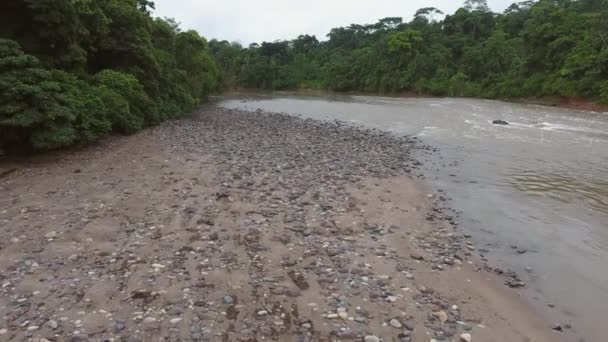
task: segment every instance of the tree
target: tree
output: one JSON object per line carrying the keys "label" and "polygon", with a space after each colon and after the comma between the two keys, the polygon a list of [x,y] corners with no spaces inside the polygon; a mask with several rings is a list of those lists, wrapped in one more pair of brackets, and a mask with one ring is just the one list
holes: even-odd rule
{"label": "tree", "polygon": [[471,11],[477,11],[488,12],[489,8],[487,4],[487,0],[465,0],[464,7],[466,10]]}
{"label": "tree", "polygon": [[154,2],[146,0],[14,0],[0,2],[0,37],[5,38],[0,41],[0,148],[12,150],[22,147],[31,151],[58,148],[74,144],[92,142],[113,130],[122,133],[130,133],[194,109],[217,87],[219,79],[217,66],[210,54],[205,39],[193,31],[181,32],[176,21],[151,17]]}
{"label": "tree", "polygon": [[312,36],[302,35],[293,41],[253,44],[230,59],[240,66],[231,68],[239,75],[233,78],[242,86],[271,89],[293,89],[306,85],[344,91],[398,92],[410,90],[442,95],[490,97],[494,98],[549,95],[576,96],[597,100],[605,98],[605,82],[608,78],[608,0],[551,0],[525,1],[514,4],[501,14],[492,13],[485,0],[470,0],[465,2],[464,7],[440,20],[435,19],[444,13],[433,7],[419,8],[411,22],[405,24],[400,17],[388,17],[371,24],[357,24],[331,29],[326,42],[319,42]]}

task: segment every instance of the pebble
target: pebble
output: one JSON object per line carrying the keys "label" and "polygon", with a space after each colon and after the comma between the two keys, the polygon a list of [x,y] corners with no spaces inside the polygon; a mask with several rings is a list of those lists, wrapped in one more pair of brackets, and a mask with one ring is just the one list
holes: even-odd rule
{"label": "pebble", "polygon": [[472,336],[471,335],[467,333],[464,333],[460,335],[460,340],[463,342],[471,342],[472,338]]}
{"label": "pebble", "polygon": [[170,323],[173,325],[175,325],[179,323],[182,319],[181,317],[176,317],[178,318],[174,318],[170,320]]}
{"label": "pebble", "polygon": [[125,325],[124,322],[120,321],[116,321],[114,325],[114,330],[115,332],[119,332],[125,329]]}
{"label": "pebble", "polygon": [[233,304],[234,301],[232,297],[230,296],[224,296],[223,299],[224,304],[230,305]]}
{"label": "pebble", "polygon": [[149,324],[157,322],[156,318],[151,317],[147,317],[143,320],[143,324]]}
{"label": "pebble", "polygon": [[443,311],[439,311],[434,313],[434,315],[439,319],[441,323],[445,323],[448,319],[448,315]]}
{"label": "pebble", "polygon": [[52,231],[50,232],[46,234],[45,233],[45,238],[54,238],[58,236],[56,235],[58,235],[56,231]]}
{"label": "pebble", "polygon": [[58,322],[54,320],[50,320],[47,322],[47,326],[52,329],[57,329],[58,327]]}
{"label": "pebble", "polygon": [[0,329],[0,335],[5,335],[8,331],[7,329],[3,328],[4,329]]}
{"label": "pebble", "polygon": [[391,327],[396,328],[398,329],[402,327],[402,325],[400,321],[396,319],[391,319],[389,323]]}
{"label": "pebble", "polygon": [[260,316],[264,316],[268,314],[268,311],[266,310],[261,310],[257,312],[257,315]]}
{"label": "pebble", "polygon": [[364,342],[379,342],[381,341],[380,338],[374,335],[368,335],[364,337]]}

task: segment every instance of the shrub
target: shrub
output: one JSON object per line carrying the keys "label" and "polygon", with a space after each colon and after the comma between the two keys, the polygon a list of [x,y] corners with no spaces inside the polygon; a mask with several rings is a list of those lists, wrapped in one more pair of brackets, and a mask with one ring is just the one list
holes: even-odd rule
{"label": "shrub", "polygon": [[[132,133],[148,125],[156,124],[160,122],[157,111],[154,104],[146,93],[143,86],[136,77],[130,74],[107,69],[100,72],[94,76],[94,81],[107,100],[112,102],[114,106],[118,106],[119,112],[112,114],[113,121],[112,122],[113,127],[124,133]],[[128,110],[124,111],[124,102],[128,103]]]}
{"label": "shrub", "polygon": [[19,149],[50,149],[69,145],[77,139],[77,134],[72,124],[76,118],[63,97],[60,82],[52,72],[41,67],[39,60],[35,57],[24,53],[16,42],[1,38],[0,43],[0,143],[4,149],[10,150]]}
{"label": "shrub", "polygon": [[104,102],[93,87],[72,75],[58,70],[49,70],[42,68],[38,59],[30,55],[24,54],[16,42],[8,40],[0,40],[0,145],[7,150],[41,150],[58,148],[81,142],[92,142],[110,131],[111,124],[106,115],[107,111]]}

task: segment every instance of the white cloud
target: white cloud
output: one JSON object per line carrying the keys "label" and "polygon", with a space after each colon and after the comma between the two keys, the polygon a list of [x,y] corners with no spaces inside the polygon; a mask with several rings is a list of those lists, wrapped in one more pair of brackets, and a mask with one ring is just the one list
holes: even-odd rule
{"label": "white cloud", "polygon": [[[432,6],[450,14],[462,5],[462,1],[445,0],[281,0],[155,0],[156,6],[155,15],[162,17],[171,17],[182,23],[182,28],[198,30],[204,37],[238,41],[247,44],[252,42],[271,41],[279,39],[292,39],[301,34],[315,34],[319,39],[323,39],[331,28],[357,23],[361,24],[372,23],[383,17],[403,17],[407,22],[419,8]],[[502,11],[515,0],[488,0],[490,7],[495,11]]]}

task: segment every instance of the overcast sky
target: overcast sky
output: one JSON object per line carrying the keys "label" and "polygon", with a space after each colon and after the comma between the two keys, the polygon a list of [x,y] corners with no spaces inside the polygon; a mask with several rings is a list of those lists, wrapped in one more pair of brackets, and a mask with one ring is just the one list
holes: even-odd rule
{"label": "overcast sky", "polygon": [[[435,7],[447,13],[453,13],[465,1],[455,0],[155,0],[156,6],[155,16],[175,18],[184,29],[195,29],[208,39],[215,38],[222,40],[237,41],[245,45],[253,42],[272,41],[279,39],[294,39],[300,34],[314,34],[322,41],[331,28],[350,25],[351,23],[364,24],[376,22],[380,18],[397,16],[409,21],[417,9],[424,7]],[[501,12],[516,0],[488,0],[489,7],[496,12]]]}

